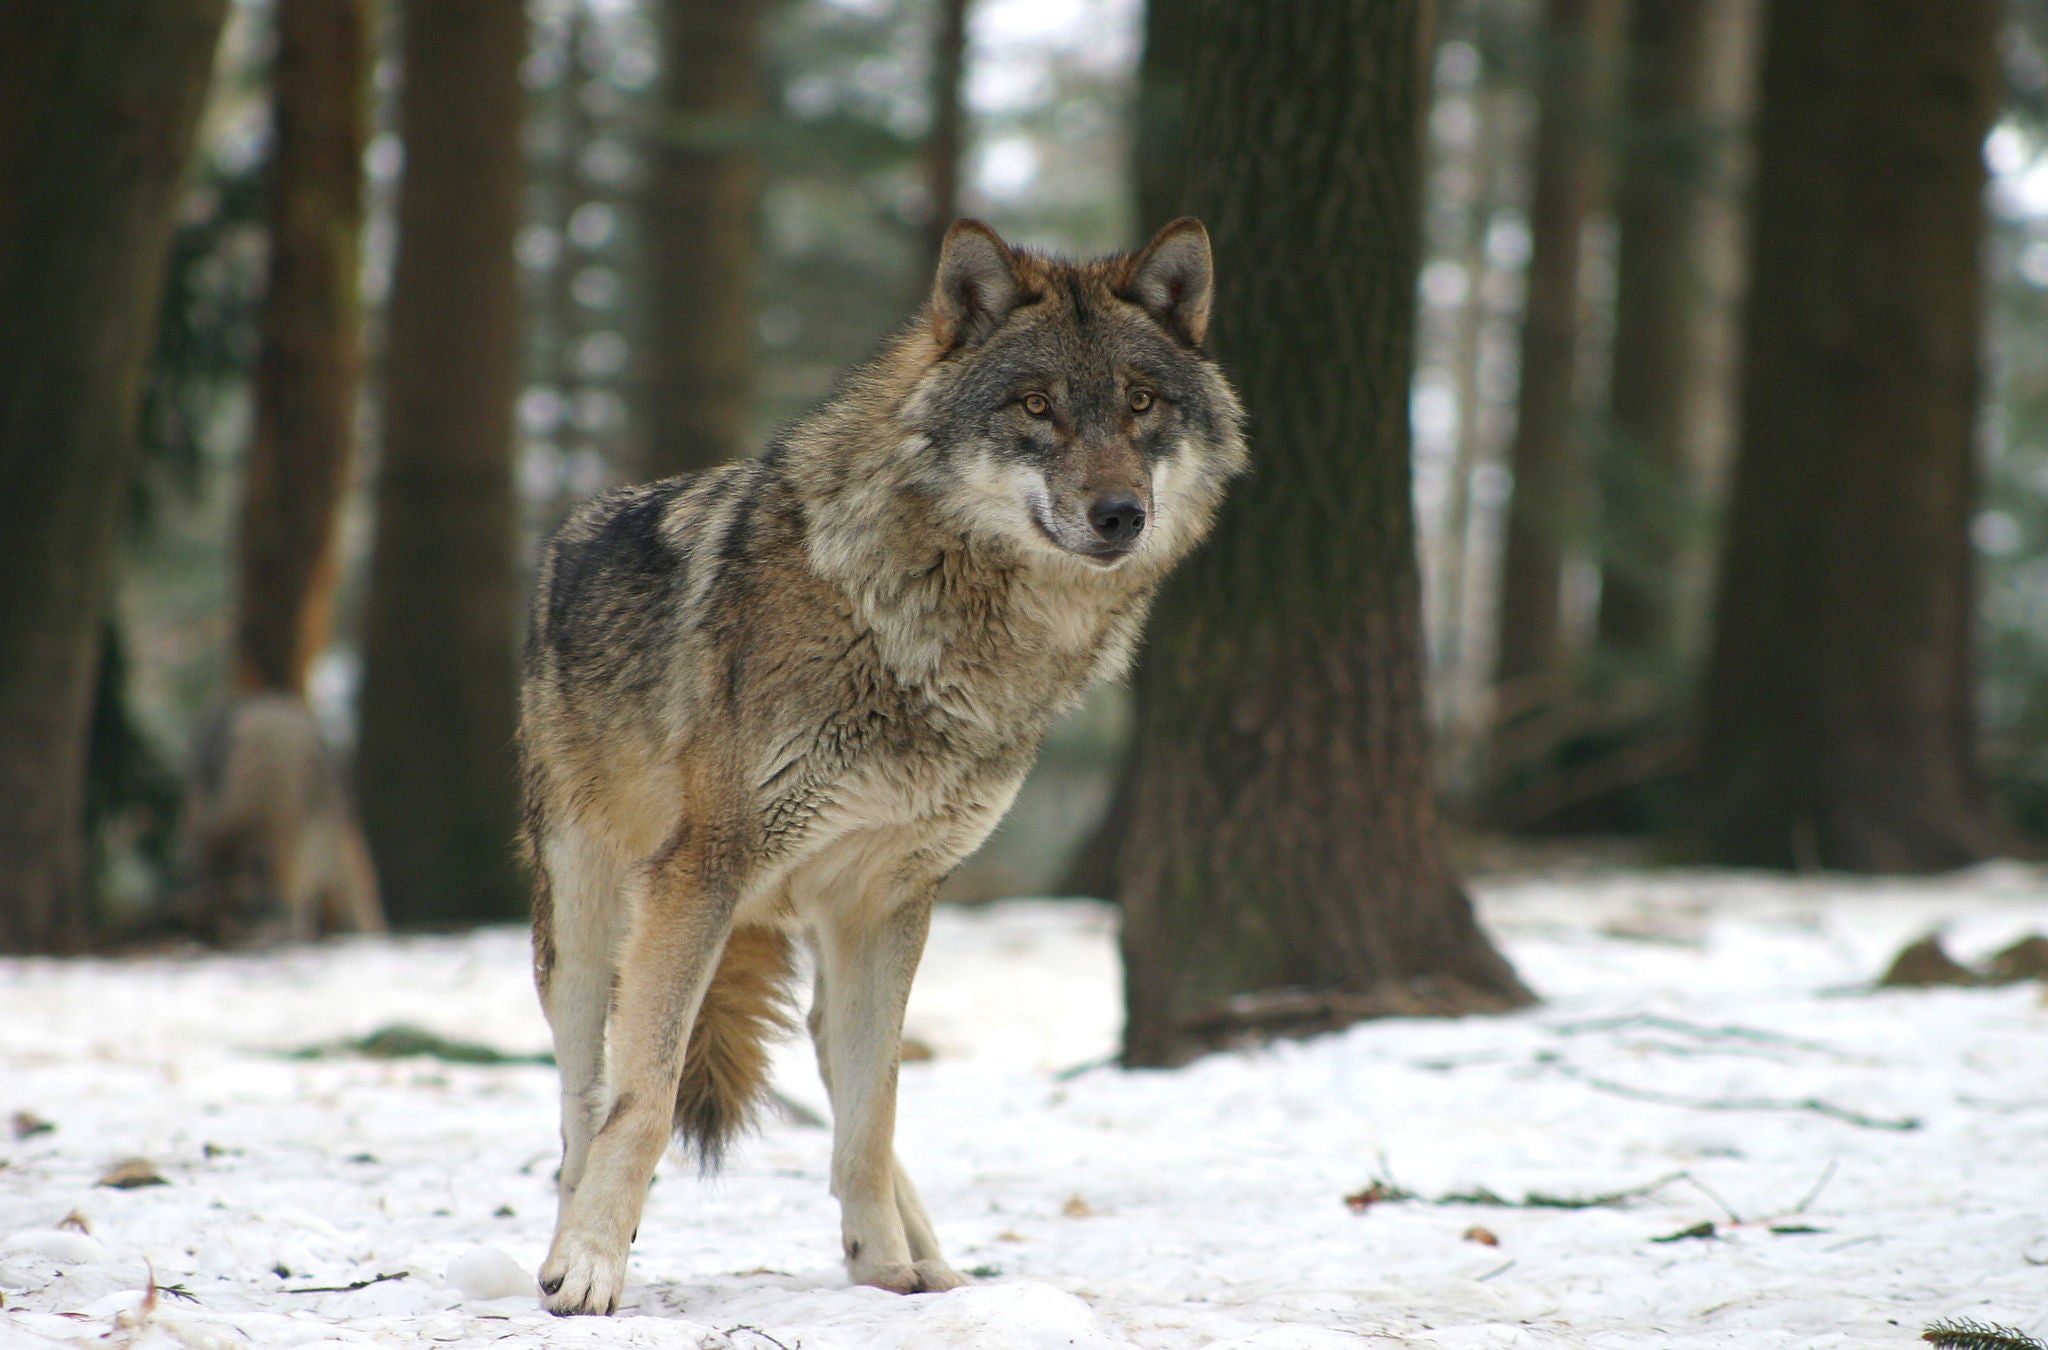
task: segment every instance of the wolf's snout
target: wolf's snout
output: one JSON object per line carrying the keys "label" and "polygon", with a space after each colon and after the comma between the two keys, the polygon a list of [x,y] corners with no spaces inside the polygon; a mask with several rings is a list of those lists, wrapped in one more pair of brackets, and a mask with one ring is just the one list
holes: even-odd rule
{"label": "wolf's snout", "polygon": [[1114,493],[1098,497],[1088,509],[1087,516],[1090,526],[1102,542],[1115,548],[1128,548],[1137,540],[1146,523],[1146,513],[1140,502],[1130,494]]}

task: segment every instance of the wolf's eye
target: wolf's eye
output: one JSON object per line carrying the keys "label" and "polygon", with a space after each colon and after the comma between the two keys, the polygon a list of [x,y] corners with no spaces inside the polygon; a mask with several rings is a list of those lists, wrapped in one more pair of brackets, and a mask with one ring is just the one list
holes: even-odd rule
{"label": "wolf's eye", "polygon": [[1033,392],[1025,395],[1021,401],[1026,412],[1031,416],[1041,418],[1048,416],[1051,410],[1050,400],[1043,393]]}
{"label": "wolf's eye", "polygon": [[1154,406],[1155,396],[1151,390],[1144,388],[1136,388],[1130,391],[1128,398],[1130,408],[1135,412],[1141,414],[1150,410]]}

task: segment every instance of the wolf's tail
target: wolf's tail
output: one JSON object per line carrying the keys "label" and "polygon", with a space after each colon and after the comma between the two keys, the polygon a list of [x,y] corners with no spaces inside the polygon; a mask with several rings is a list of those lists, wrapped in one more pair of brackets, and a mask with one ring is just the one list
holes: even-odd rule
{"label": "wolf's tail", "polygon": [[790,986],[793,970],[790,938],[779,929],[744,925],[733,930],[697,1015],[688,1045],[673,1118],[675,1131],[694,1149],[705,1172],[715,1170],[732,1140],[752,1124],[756,1108],[769,1088],[768,1043],[796,1028]]}

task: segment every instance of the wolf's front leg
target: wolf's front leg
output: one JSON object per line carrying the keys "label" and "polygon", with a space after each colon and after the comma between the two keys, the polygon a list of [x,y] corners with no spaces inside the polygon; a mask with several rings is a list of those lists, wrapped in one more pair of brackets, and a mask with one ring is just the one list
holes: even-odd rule
{"label": "wolf's front leg", "polygon": [[563,1195],[575,1191],[584,1170],[589,1147],[607,1105],[603,1086],[605,1025],[615,982],[614,947],[628,910],[627,872],[601,847],[574,830],[553,830],[539,840],[536,915],[536,973],[542,1005],[550,1025],[561,1084],[561,1134],[564,1148],[557,1182]]}
{"label": "wolf's front leg", "polygon": [[618,967],[618,981],[610,1018],[611,1098],[608,1111],[590,1142],[581,1177],[563,1189],[553,1242],[538,1275],[546,1308],[557,1315],[614,1313],[623,1286],[629,1248],[652,1176],[672,1130],[676,1094],[691,1026],[728,934],[731,906],[708,899],[694,876],[685,881],[665,866],[637,893],[632,922]]}
{"label": "wolf's front leg", "polygon": [[832,1190],[842,1205],[842,1239],[849,1272],[855,1281],[904,1293],[941,1291],[961,1286],[966,1281],[944,1261],[921,1204],[894,1157],[893,1134],[903,1012],[928,930],[933,888],[925,888],[886,914],[862,907],[852,915],[835,915],[818,926],[819,1006],[813,1026],[834,1115]]}

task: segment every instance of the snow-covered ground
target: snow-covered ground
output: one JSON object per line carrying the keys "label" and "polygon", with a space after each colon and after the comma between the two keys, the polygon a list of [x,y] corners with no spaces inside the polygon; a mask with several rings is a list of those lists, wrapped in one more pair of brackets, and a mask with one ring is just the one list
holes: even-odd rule
{"label": "snow-covered ground", "polygon": [[[846,1284],[821,1127],[775,1122],[709,1183],[671,1158],[650,1197],[620,1317],[556,1321],[541,1314],[529,1284],[552,1227],[556,1087],[549,1067],[281,1055],[401,1022],[523,1053],[546,1047],[520,932],[338,942],[262,955],[0,964],[0,1118],[23,1111],[56,1127],[17,1138],[0,1126],[0,1345],[784,1347],[1633,1347],[1912,1346],[1929,1320],[1960,1315],[2048,1332],[2048,1012],[2039,986],[1863,993],[1901,943],[1938,924],[1966,962],[2048,924],[2048,871],[1999,865],[1950,881],[1884,885],[1672,873],[1614,873],[1487,884],[1483,915],[1545,1004],[1510,1018],[1366,1024],[1336,1038],[1213,1057],[1181,1071],[1126,1073],[1096,1063],[1115,1046],[1120,1011],[1112,911],[1095,905],[1021,902],[941,914],[911,1009],[909,1031],[937,1053],[904,1069],[899,1147],[969,1288],[907,1299]],[[1590,1198],[1639,1188],[1640,1198],[1580,1209],[1433,1202],[1452,1192]],[[145,1157],[168,1184],[122,1190],[95,1184],[112,1164]],[[787,1047],[785,1092],[823,1108],[805,1047]],[[1423,1198],[1346,1207],[1376,1177]],[[1657,1241],[1708,1222],[1714,1236]]]}

